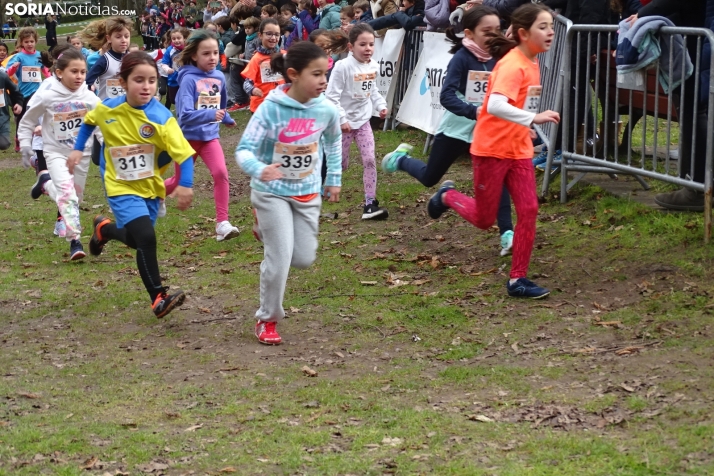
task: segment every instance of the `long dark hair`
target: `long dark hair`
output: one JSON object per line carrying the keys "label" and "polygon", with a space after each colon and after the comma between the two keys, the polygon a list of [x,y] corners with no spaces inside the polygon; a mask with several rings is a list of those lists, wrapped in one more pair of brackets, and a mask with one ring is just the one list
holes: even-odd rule
{"label": "long dark hair", "polygon": [[286,54],[276,53],[271,58],[271,69],[281,73],[286,81],[289,82],[289,78],[287,74],[288,69],[292,68],[299,73],[305,68],[314,60],[321,58],[327,58],[326,53],[318,46],[312,42],[302,41],[291,45]]}
{"label": "long dark hair", "polygon": [[[498,12],[494,9],[490,7],[482,5],[475,5],[465,12],[462,21],[462,25],[464,29],[473,31],[479,24],[484,17],[491,15],[498,17]],[[454,45],[449,52],[454,55],[458,50],[462,48],[462,42],[463,38],[456,35],[453,26],[446,29],[446,36]]]}
{"label": "long dark hair", "polygon": [[512,49],[520,44],[521,40],[518,32],[521,29],[528,31],[535,22],[540,13],[545,12],[552,14],[550,9],[544,5],[529,3],[521,6],[516,9],[511,16],[511,22],[512,38],[506,38],[502,33],[494,34],[486,43],[487,48],[493,57],[500,59]]}

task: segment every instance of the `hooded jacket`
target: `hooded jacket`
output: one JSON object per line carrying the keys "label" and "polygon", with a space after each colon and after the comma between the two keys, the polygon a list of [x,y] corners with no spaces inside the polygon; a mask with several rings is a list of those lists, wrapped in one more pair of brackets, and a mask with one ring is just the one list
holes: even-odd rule
{"label": "hooded jacket", "polygon": [[35,94],[28,104],[28,108],[19,124],[18,136],[22,148],[31,146],[33,134],[35,127],[42,117],[42,128],[43,150],[47,152],[62,154],[68,154],[73,150],[79,129],[83,122],[83,115],[92,110],[100,103],[100,99],[83,84],[75,91],[70,90],[54,77],[45,80],[51,82],[48,88],[42,89]]}
{"label": "hooded jacket", "polygon": [[337,29],[341,27],[340,16],[341,7],[338,5],[333,3],[325,6],[321,13],[321,19],[319,24],[319,28],[324,29],[330,30]]}
{"label": "hooded jacket", "polygon": [[[176,99],[176,114],[179,125],[186,139],[193,140],[208,141],[219,138],[219,124],[215,122],[215,114],[217,110],[226,109],[227,95],[224,75],[216,70],[206,72],[192,65],[185,65],[178,71],[178,81],[180,85]],[[227,125],[234,125],[235,121],[226,113],[221,122]]]}
{"label": "hooded jacket", "polygon": [[[235,154],[238,165],[252,178],[250,184],[254,190],[281,196],[301,196],[321,192],[321,169],[323,157],[327,157],[327,172],[325,186],[341,186],[342,163],[340,118],[336,107],[322,95],[302,104],[286,94],[291,85],[287,84],[272,90],[250,120],[243,134]],[[302,153],[302,160],[309,158],[314,164],[311,174],[301,179],[282,179],[265,182],[259,178],[267,165],[282,160],[281,155],[278,151],[285,151],[296,146],[315,152]],[[299,153],[293,149],[293,155]]]}

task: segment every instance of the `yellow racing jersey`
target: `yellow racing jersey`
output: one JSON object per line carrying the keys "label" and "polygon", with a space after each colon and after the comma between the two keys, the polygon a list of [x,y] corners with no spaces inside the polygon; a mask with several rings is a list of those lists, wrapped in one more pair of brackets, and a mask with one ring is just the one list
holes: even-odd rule
{"label": "yellow racing jersey", "polygon": [[100,168],[107,196],[136,195],[145,198],[165,198],[165,187],[161,174],[173,159],[179,165],[196,153],[184,137],[176,120],[169,111],[155,98],[145,105],[137,108],[130,106],[126,101],[126,95],[116,98],[106,99],[93,110],[87,112],[84,118],[84,124],[99,127],[104,138]]}

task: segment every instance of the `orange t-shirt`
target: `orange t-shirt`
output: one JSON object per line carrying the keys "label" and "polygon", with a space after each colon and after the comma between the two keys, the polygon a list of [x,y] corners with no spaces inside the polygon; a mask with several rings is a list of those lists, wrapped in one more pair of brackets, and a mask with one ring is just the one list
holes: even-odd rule
{"label": "orange t-shirt", "polygon": [[[271,71],[270,62],[270,55],[263,54],[259,52],[255,53],[241,74],[244,78],[252,80],[255,88],[257,88],[263,92],[263,96],[260,97],[251,95],[250,100],[250,111],[254,113],[271,90],[284,83],[283,77],[279,73]],[[281,50],[280,53],[285,55],[285,51]]]}
{"label": "orange t-shirt", "polygon": [[470,150],[472,155],[483,157],[491,157],[505,159],[531,159],[533,155],[533,146],[528,127],[496,117],[486,111],[491,94],[497,93],[507,97],[509,104],[521,109],[537,112],[541,92],[539,68],[538,63],[530,60],[517,48],[513,48],[496,64],[488,81],[487,94],[474,130],[474,137]]}

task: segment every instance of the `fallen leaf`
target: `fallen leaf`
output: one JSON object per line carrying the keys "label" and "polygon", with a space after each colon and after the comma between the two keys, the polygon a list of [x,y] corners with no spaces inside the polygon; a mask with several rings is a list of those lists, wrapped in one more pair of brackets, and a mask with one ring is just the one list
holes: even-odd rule
{"label": "fallen leaf", "polygon": [[618,328],[622,327],[622,325],[621,321],[595,321],[593,325],[597,325],[605,327],[613,327]]}
{"label": "fallen leaf", "polygon": [[203,424],[196,424],[184,430],[184,432],[194,432],[194,431],[203,427]]}
{"label": "fallen leaf", "polygon": [[626,391],[631,393],[635,391],[635,389],[634,388],[623,383],[624,384],[620,384],[620,387]]}
{"label": "fallen leaf", "polygon": [[18,392],[18,395],[25,398],[32,399],[39,399],[40,397],[38,394],[26,392]]}
{"label": "fallen leaf", "polygon": [[234,473],[238,471],[234,468],[235,467],[230,466],[219,470],[220,473]]}
{"label": "fallen leaf", "polygon": [[517,355],[518,353],[519,355],[520,351],[518,347],[518,342],[514,342],[511,346],[511,347]]}
{"label": "fallen leaf", "polygon": [[472,421],[487,422],[494,422],[494,420],[484,415],[470,415],[469,414],[468,419]]}
{"label": "fallen leaf", "polygon": [[84,461],[80,467],[80,469],[89,470],[95,469],[95,466],[99,463],[99,459],[93,456],[88,459]]}
{"label": "fallen leaf", "polygon": [[378,284],[378,281],[360,281],[361,284],[367,286],[373,286]]}
{"label": "fallen leaf", "polygon": [[340,352],[335,352],[335,355],[340,358],[344,358],[344,354]]}
{"label": "fallen leaf", "polygon": [[628,355],[633,354],[640,351],[644,347],[640,346],[629,346],[624,348],[620,349],[615,352],[616,355]]}
{"label": "fallen leaf", "polygon": [[397,446],[402,444],[403,440],[399,438],[397,438],[385,437],[381,442],[382,445]]}
{"label": "fallen leaf", "polygon": [[306,374],[309,377],[316,377],[318,374],[318,372],[314,370],[307,366],[303,366],[301,369],[305,375]]}
{"label": "fallen leaf", "polygon": [[412,285],[416,286],[420,286],[427,283],[431,282],[431,280],[429,279],[420,279],[412,282]]}

